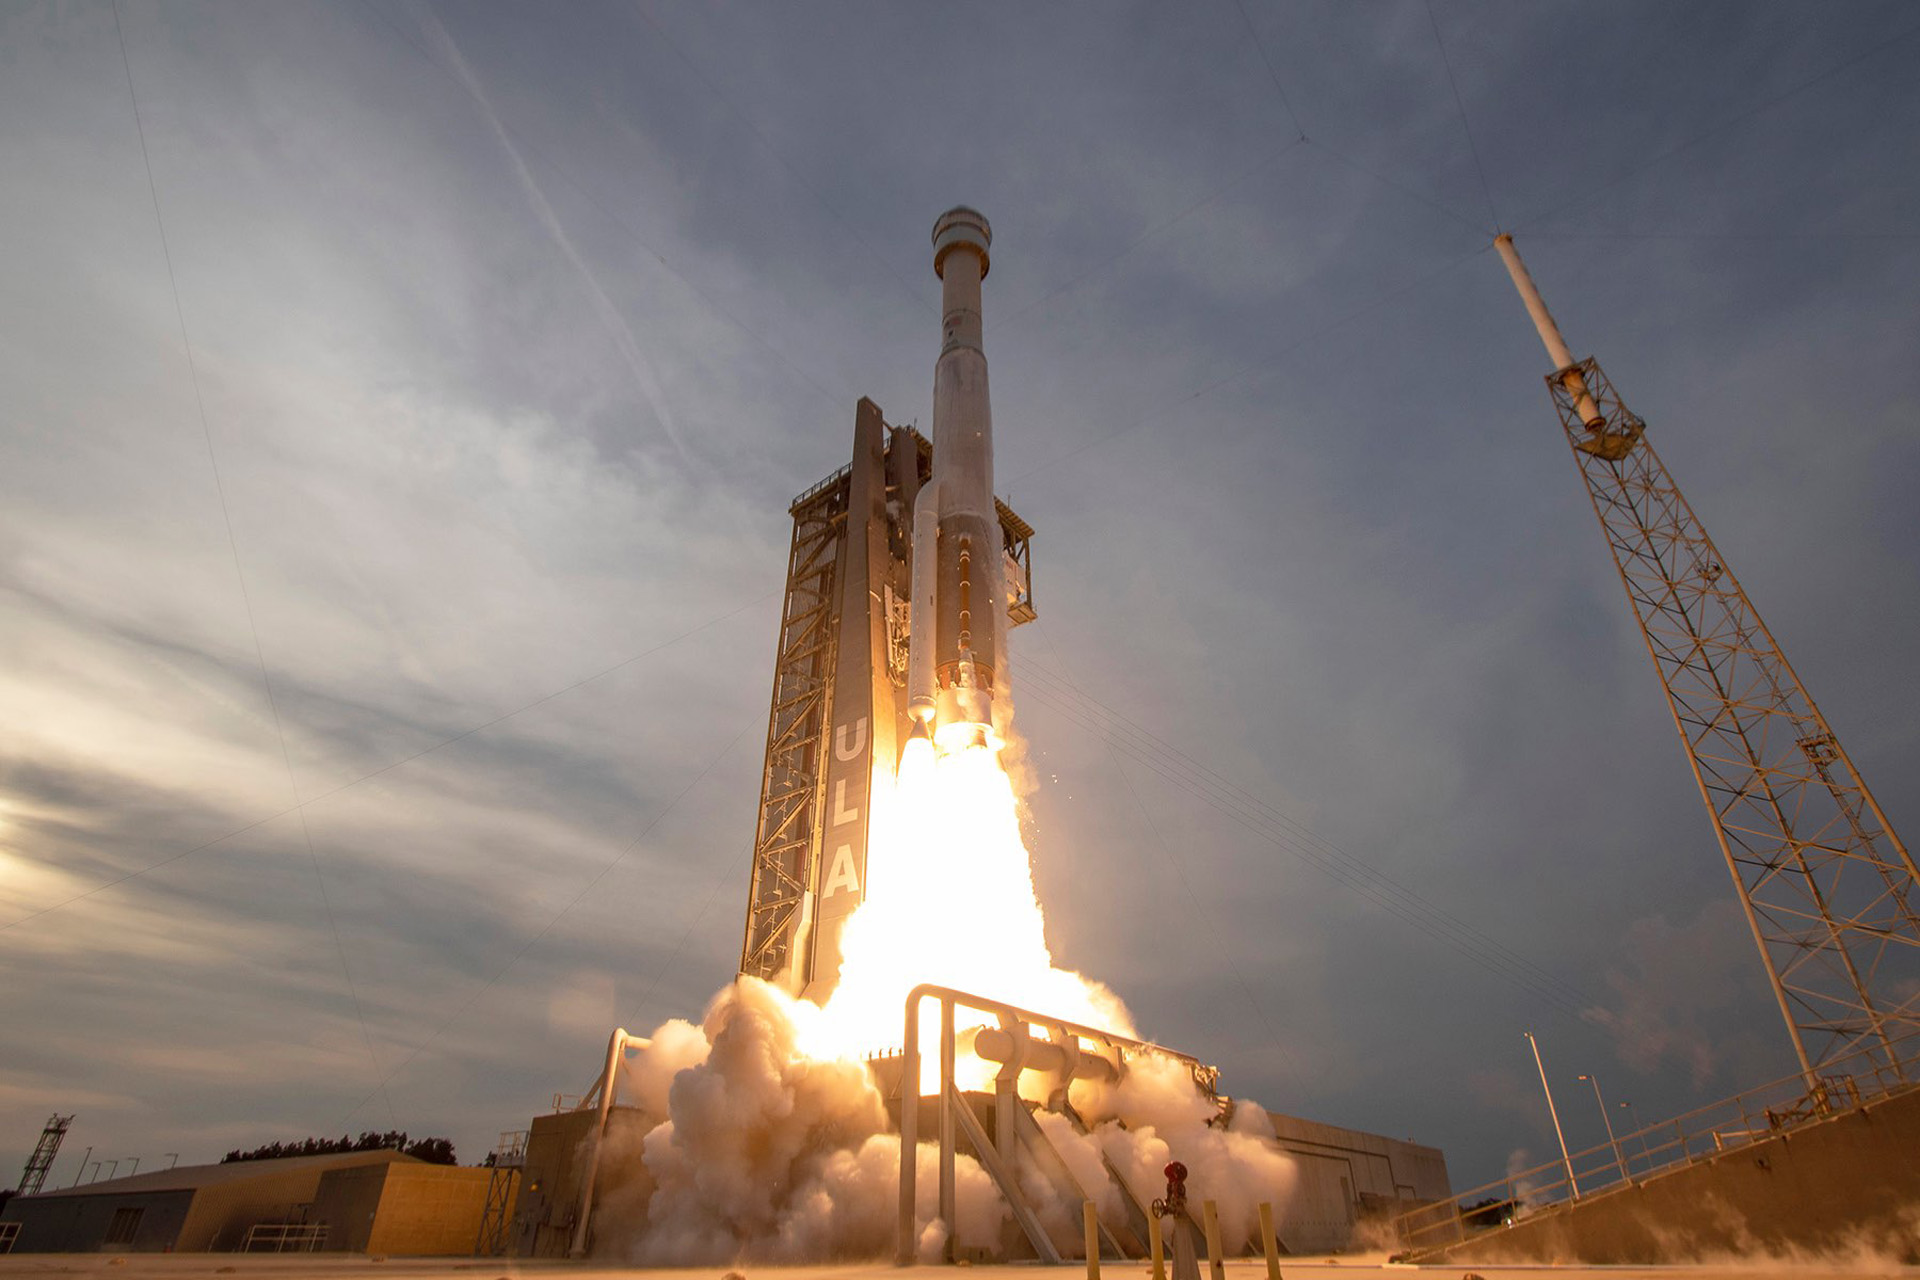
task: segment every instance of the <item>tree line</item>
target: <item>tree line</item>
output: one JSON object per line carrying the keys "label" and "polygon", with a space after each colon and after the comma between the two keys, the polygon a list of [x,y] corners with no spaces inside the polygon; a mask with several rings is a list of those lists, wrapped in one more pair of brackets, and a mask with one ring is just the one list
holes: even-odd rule
{"label": "tree line", "polygon": [[299,1141],[270,1143],[250,1150],[232,1150],[222,1158],[221,1163],[226,1163],[391,1149],[432,1164],[453,1165],[457,1163],[452,1143],[446,1138],[430,1137],[412,1141],[404,1131],[365,1131],[356,1138],[343,1134],[339,1139],[310,1137]]}

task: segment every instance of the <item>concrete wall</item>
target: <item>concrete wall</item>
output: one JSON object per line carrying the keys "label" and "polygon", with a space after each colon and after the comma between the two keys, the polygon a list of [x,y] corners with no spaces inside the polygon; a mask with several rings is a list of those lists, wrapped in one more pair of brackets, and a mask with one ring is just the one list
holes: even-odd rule
{"label": "concrete wall", "polygon": [[528,1143],[519,1191],[516,1198],[508,1252],[519,1257],[564,1257],[568,1251],[584,1169],[580,1154],[597,1121],[597,1113],[589,1110],[554,1113],[535,1117],[530,1123]]}
{"label": "concrete wall", "polygon": [[[12,1253],[85,1252],[161,1252],[174,1249],[195,1194],[190,1190],[118,1194],[17,1197],[9,1202],[0,1220],[22,1223]],[[104,1242],[117,1210],[138,1209],[141,1215],[132,1242],[111,1245]]]}
{"label": "concrete wall", "polygon": [[366,1249],[370,1253],[396,1255],[470,1255],[474,1250],[485,1207],[492,1169],[421,1164],[389,1167]]}
{"label": "concrete wall", "polygon": [[289,1161],[287,1169],[275,1169],[276,1161],[251,1162],[257,1170],[246,1177],[199,1187],[176,1247],[179,1251],[220,1251],[240,1249],[251,1226],[262,1223],[310,1221],[310,1210],[322,1176],[342,1166],[383,1166],[397,1157],[394,1151],[343,1154],[335,1169],[323,1169],[301,1161]]}
{"label": "concrete wall", "polygon": [[1292,1152],[1300,1178],[1292,1196],[1287,1199],[1276,1222],[1276,1236],[1285,1249],[1292,1253],[1320,1253],[1341,1250],[1351,1242],[1359,1208],[1352,1192],[1350,1170],[1345,1160],[1322,1153]]}
{"label": "concrete wall", "polygon": [[[565,1257],[570,1247],[597,1114],[591,1110],[556,1113],[535,1117],[530,1124],[527,1151],[514,1207],[507,1252],[518,1257]],[[645,1205],[650,1185],[641,1162],[641,1141],[659,1120],[641,1109],[615,1105],[608,1116],[608,1148],[597,1179],[591,1247],[597,1257],[622,1251],[644,1228]],[[609,1189],[625,1189],[608,1206]]]}
{"label": "concrete wall", "polygon": [[1865,1250],[1920,1263],[1920,1089],[1718,1155],[1711,1160],[1537,1214],[1417,1258],[1418,1262],[1568,1262],[1633,1265],[1767,1255],[1780,1257]]}
{"label": "concrete wall", "polygon": [[322,1175],[309,1215],[309,1221],[328,1224],[326,1250],[405,1256],[466,1256],[473,1252],[483,1215],[492,1169],[409,1163],[344,1169]]}
{"label": "concrete wall", "polygon": [[1271,1115],[1278,1143],[1294,1157],[1301,1178],[1297,1188],[1275,1227],[1283,1248],[1292,1253],[1332,1252],[1354,1247],[1365,1223],[1383,1220],[1423,1203],[1447,1199],[1452,1195],[1443,1153],[1437,1148],[1289,1116]]}
{"label": "concrete wall", "polygon": [[327,1224],[326,1251],[367,1252],[390,1165],[378,1165],[330,1171],[320,1178],[308,1215],[308,1221]]}
{"label": "concrete wall", "polygon": [[[382,1170],[390,1164],[428,1167],[390,1150],[183,1168],[144,1174],[85,1187],[60,1189],[10,1201],[0,1219],[23,1224],[13,1252],[135,1252],[235,1250],[242,1246],[249,1229],[258,1223],[307,1222],[322,1176],[339,1170],[365,1167]],[[138,1226],[130,1243],[106,1244],[117,1210],[139,1209]]]}

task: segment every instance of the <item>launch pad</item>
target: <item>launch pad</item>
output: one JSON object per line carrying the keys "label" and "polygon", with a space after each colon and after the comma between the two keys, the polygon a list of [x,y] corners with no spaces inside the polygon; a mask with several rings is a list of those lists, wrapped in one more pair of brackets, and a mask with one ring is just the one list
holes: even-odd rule
{"label": "launch pad", "polygon": [[[726,1097],[744,1063],[789,1052],[859,1096],[822,1129],[849,1160],[880,1138],[889,1172],[869,1169],[846,1195],[863,1196],[859,1248],[906,1263],[1157,1257],[1162,1224],[1182,1248],[1204,1232],[1215,1254],[1348,1249],[1363,1225],[1449,1196],[1444,1159],[1436,1149],[1277,1115],[1221,1095],[1212,1065],[1112,1029],[1132,1025],[1116,997],[1051,963],[1011,783],[997,754],[1011,735],[1012,681],[1006,634],[1035,617],[1031,526],[995,495],[981,300],[993,236],[980,213],[956,207],[934,225],[934,268],[942,283],[942,344],[935,368],[932,438],[889,422],[870,398],[855,406],[852,459],[794,499],[738,984],[717,998],[705,1025],[672,1034],[705,1038],[687,1096]],[[615,1029],[599,1074],[579,1100],[531,1123],[512,1220],[482,1232],[522,1256],[590,1257],[627,1214],[651,1240],[660,1196],[637,1203],[608,1187],[652,1186],[654,1158],[682,1161],[681,1067],[670,1086],[632,1087],[652,1053],[676,1063],[675,1050]],[[1200,1157],[1189,1217],[1183,1192],[1155,1200],[1163,1172]],[[802,1164],[714,1178],[775,1183],[798,1199]],[[897,1181],[897,1218],[888,1234],[870,1196],[877,1180]],[[722,1213],[714,1242],[769,1228],[764,1205],[753,1229]],[[721,1041],[744,1033],[788,1037],[721,1054]],[[778,1070],[741,1086],[754,1097],[792,1082]],[[801,1043],[814,1014],[833,1043]],[[690,1128],[709,1135],[727,1122],[708,1112]],[[739,1150],[772,1140],[744,1132]],[[761,1031],[735,1032],[736,1014]],[[876,1041],[901,1048],[861,1054]]]}
{"label": "launch pad", "polygon": [[[932,1158],[899,1161],[893,1259],[900,1266],[926,1257],[916,1245],[930,1233],[942,1242],[934,1260],[980,1265],[1001,1262],[1062,1263],[1086,1258],[1082,1205],[1098,1206],[1088,1226],[1097,1233],[1096,1253],[1109,1261],[1148,1259],[1156,1242],[1152,1205],[1106,1151],[1089,1160],[1091,1126],[1068,1095],[1075,1081],[1116,1084],[1148,1058],[1177,1067],[1209,1108],[1208,1129],[1234,1126],[1239,1104],[1221,1091],[1219,1070],[1186,1053],[977,995],[923,984],[903,1009],[900,1049],[888,1049],[865,1062],[902,1151],[927,1150]],[[1253,1108],[1240,1118],[1266,1125],[1257,1135],[1293,1162],[1294,1180],[1262,1193],[1270,1203],[1277,1249],[1288,1256],[1351,1251],[1383,1232],[1395,1216],[1452,1202],[1444,1156],[1437,1148]],[[554,1110],[531,1123],[506,1251],[523,1258],[599,1256],[595,1218],[605,1181],[602,1156],[614,1131],[644,1132],[668,1118],[635,1106],[621,1085],[631,1056],[650,1044],[622,1028],[612,1032],[601,1071],[577,1098],[556,1097]],[[956,1244],[956,1167],[961,1156],[978,1162],[1009,1209],[997,1239],[985,1247]],[[1226,1258],[1258,1255],[1264,1246],[1255,1227],[1224,1233],[1212,1231]],[[1185,1225],[1197,1238],[1206,1233],[1200,1209],[1220,1189],[1200,1187]],[[990,1067],[991,1079],[967,1081],[956,1067],[968,1056]],[[937,1032],[931,1066],[920,1049]]]}

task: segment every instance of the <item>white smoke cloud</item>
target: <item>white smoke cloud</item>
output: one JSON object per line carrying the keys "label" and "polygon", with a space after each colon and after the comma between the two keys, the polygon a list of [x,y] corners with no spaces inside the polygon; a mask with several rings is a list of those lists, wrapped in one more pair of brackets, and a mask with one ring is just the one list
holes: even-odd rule
{"label": "white smoke cloud", "polygon": [[1128,1073],[1115,1085],[1102,1087],[1076,1086],[1074,1106],[1092,1122],[1092,1138],[1143,1205],[1165,1192],[1164,1165],[1175,1159],[1188,1166],[1188,1199],[1197,1220],[1201,1201],[1212,1200],[1217,1205],[1223,1248],[1231,1255],[1257,1233],[1259,1203],[1272,1203],[1276,1218],[1283,1217],[1298,1183],[1298,1169],[1293,1159],[1278,1146],[1269,1114],[1257,1102],[1237,1101],[1229,1122],[1222,1124],[1211,1101],[1196,1087],[1187,1065],[1175,1058],[1149,1055],[1132,1059]]}
{"label": "white smoke cloud", "polygon": [[[882,1097],[863,1063],[805,1055],[800,1030],[818,1012],[757,979],[743,977],[715,996],[699,1027],[679,1019],[663,1024],[623,1069],[620,1101],[602,1150],[594,1254],[647,1266],[822,1262],[885,1257],[894,1249],[900,1152]],[[1106,1172],[1109,1161],[1143,1205],[1162,1193],[1167,1160],[1185,1161],[1196,1218],[1201,1199],[1217,1201],[1225,1246],[1232,1252],[1253,1235],[1262,1199],[1283,1210],[1296,1182],[1295,1165],[1275,1143],[1266,1113],[1255,1104],[1239,1103],[1227,1125],[1178,1060],[1145,1054],[1116,1086],[1075,1085],[1073,1099],[1091,1128],[1083,1130],[1065,1115],[1041,1110],[1035,1117],[1077,1180],[1111,1221],[1123,1208]],[[957,1244],[965,1248],[996,1247],[1010,1212],[988,1174],[964,1152],[956,1157]],[[1079,1253],[1080,1206],[1025,1158],[1017,1170],[1023,1191],[1063,1254]],[[919,1254],[931,1260],[945,1243],[936,1215],[938,1148],[926,1142],[917,1149]]]}
{"label": "white smoke cloud", "polygon": [[[744,977],[715,996],[699,1028],[678,1019],[662,1025],[624,1071],[622,1101],[659,1120],[641,1134],[610,1129],[603,1157],[595,1252],[644,1265],[694,1265],[741,1261],[796,1262],[878,1257],[893,1249],[899,1166],[898,1138],[888,1132],[884,1103],[865,1067],[857,1062],[809,1058],[798,1049],[798,1022],[809,1013],[764,981]],[[995,1240],[1006,1210],[985,1172],[964,1155],[956,1161],[958,1234],[962,1244],[985,1245]],[[932,1147],[921,1148],[921,1217],[932,1218],[938,1178]],[[932,1253],[944,1242],[933,1227],[921,1241],[921,1250]]]}

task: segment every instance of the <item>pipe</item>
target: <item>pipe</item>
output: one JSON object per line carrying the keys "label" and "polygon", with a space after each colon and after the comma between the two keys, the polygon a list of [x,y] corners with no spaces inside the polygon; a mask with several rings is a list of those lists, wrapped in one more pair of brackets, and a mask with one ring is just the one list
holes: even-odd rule
{"label": "pipe", "polygon": [[613,1098],[617,1087],[617,1074],[626,1046],[631,1038],[623,1027],[615,1029],[609,1039],[605,1063],[600,1083],[598,1109],[594,1134],[594,1142],[582,1188],[575,1231],[569,1247],[569,1257],[579,1258],[586,1255],[595,1187],[605,1133]]}
{"label": "pipe", "polygon": [[1538,1046],[1533,1034],[1530,1030],[1523,1033],[1532,1048],[1543,1089],[1567,1174],[1572,1199],[1577,1201],[1581,1196],[1570,1157]]}
{"label": "pipe", "polygon": [[924,983],[914,987],[905,1000],[902,1062],[898,1215],[895,1264],[908,1267],[916,1262],[918,1241],[917,1188],[921,1062],[920,1041],[921,1003],[928,998],[941,1001],[941,1166],[942,1182],[939,1212],[951,1243],[954,1223],[953,1213],[951,1159],[955,1117],[952,1102],[953,1010],[958,1003],[975,1010],[1045,1026],[1061,1034],[1092,1040],[1111,1048],[1154,1052],[1199,1069],[1197,1059],[1155,1045],[935,984]]}
{"label": "pipe", "polygon": [[919,1034],[920,1006],[926,992],[924,987],[915,989],[908,997],[905,1013],[905,1034],[902,1057],[898,1217],[895,1261],[898,1266],[912,1266],[917,1260],[917,1233],[916,1210],[919,1111],[921,1099]]}
{"label": "pipe", "polygon": [[1072,1056],[1063,1044],[1047,1040],[1037,1040],[1024,1035],[1018,1037],[1001,1028],[985,1027],[976,1032],[972,1049],[979,1058],[1045,1074],[1070,1074],[1073,1078],[1110,1082],[1117,1079],[1118,1071],[1112,1062],[1097,1054],[1083,1052]]}
{"label": "pipe", "polygon": [[1495,245],[1550,357],[1555,363],[1555,372],[1574,399],[1576,411],[1584,424],[1592,430],[1605,425],[1605,418],[1587,390],[1584,379],[1575,367],[1578,363],[1573,356],[1531,276],[1517,252],[1510,234],[1503,233],[1495,238]]}
{"label": "pipe", "polygon": [[957,1093],[955,1079],[955,1006],[951,1000],[941,1003],[940,1024],[940,1093],[938,1115],[940,1144],[938,1174],[938,1212],[947,1234],[943,1245],[943,1260],[950,1263],[955,1260],[955,1237],[957,1230],[957,1195],[955,1145]]}

